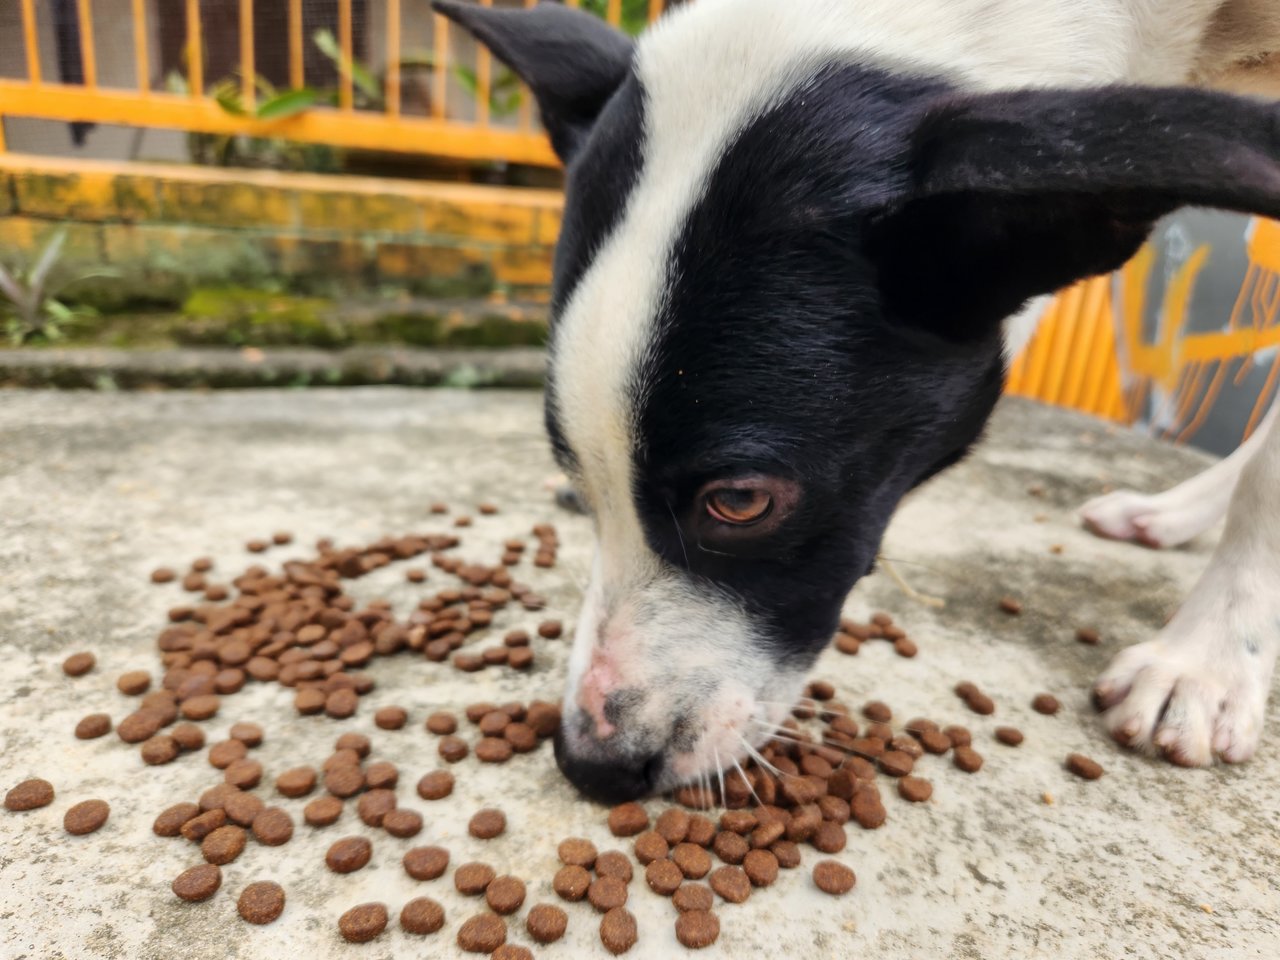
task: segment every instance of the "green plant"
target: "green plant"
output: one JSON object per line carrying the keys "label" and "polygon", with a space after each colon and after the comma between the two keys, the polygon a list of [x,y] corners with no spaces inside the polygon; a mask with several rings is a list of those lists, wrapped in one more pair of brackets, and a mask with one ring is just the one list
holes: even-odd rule
{"label": "green plant", "polygon": [[[491,81],[489,96],[490,114],[495,117],[509,116],[519,109],[523,99],[523,93],[518,76],[505,68],[500,68],[494,75]],[[461,86],[475,99],[479,97],[479,82],[475,71],[463,65],[456,65],[453,72]]]}
{"label": "green plant", "polygon": [[[637,35],[645,29],[649,22],[649,0],[622,0],[620,24],[621,29],[633,36]],[[608,0],[582,0],[580,8],[604,19],[607,13]]]}
{"label": "green plant", "polygon": [[0,263],[0,293],[11,305],[14,315],[7,318],[5,325],[6,333],[13,344],[20,345],[39,338],[51,342],[64,338],[67,327],[86,317],[96,316],[96,311],[86,306],[68,304],[58,298],[61,292],[74,283],[93,278],[115,276],[115,272],[107,269],[91,270],[57,284],[53,281],[54,271],[62,255],[68,235],[67,226],[61,226],[50,235],[27,270],[10,270]]}

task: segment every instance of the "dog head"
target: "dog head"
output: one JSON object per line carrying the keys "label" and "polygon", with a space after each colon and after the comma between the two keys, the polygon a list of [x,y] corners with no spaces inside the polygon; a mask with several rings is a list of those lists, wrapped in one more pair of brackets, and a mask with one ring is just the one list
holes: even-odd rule
{"label": "dog head", "polygon": [[1004,372],[1001,322],[1029,298],[1119,266],[1139,247],[1156,218],[1186,202],[1280,214],[1280,136],[1274,107],[1198,92],[1131,88],[977,93],[948,77],[827,48],[821,30],[799,30],[784,20],[768,35],[714,27],[715,5],[682,7],[636,45],[595,18],[551,4],[514,12],[440,1],[436,7],[469,28],[530,85],[568,176],[564,220],[556,255],[546,421],[555,452],[594,521],[598,544],[574,643],[558,757],[565,774],[589,794],[611,802],[670,787],[722,768],[760,743],[783,718],[835,626],[847,591],[872,567],[884,529],[904,494],[964,455],[978,436],[1001,391]]}

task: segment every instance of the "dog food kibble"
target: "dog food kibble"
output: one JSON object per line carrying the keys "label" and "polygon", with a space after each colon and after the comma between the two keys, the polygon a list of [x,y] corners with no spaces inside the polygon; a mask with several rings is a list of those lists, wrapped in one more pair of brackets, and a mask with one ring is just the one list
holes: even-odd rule
{"label": "dog food kibble", "polygon": [[507,824],[505,815],[502,811],[490,808],[479,810],[471,819],[468,826],[469,833],[478,839],[489,840],[502,834],[506,829]]}
{"label": "dog food kibble", "polygon": [[482,894],[495,877],[495,872],[492,867],[480,862],[469,862],[458,867],[454,874],[454,886],[462,894],[472,896]]}
{"label": "dog food kibble", "polygon": [[677,844],[687,839],[691,821],[690,815],[685,811],[677,807],[672,807],[665,811],[656,820],[654,830],[670,844]]}
{"label": "dog food kibble", "polygon": [[163,716],[155,711],[147,710],[140,710],[128,715],[117,725],[116,732],[120,739],[127,743],[140,743],[157,734],[163,724]]}
{"label": "dog food kibble", "polygon": [[626,952],[638,941],[638,933],[636,919],[624,906],[609,911],[602,917],[599,929],[601,941],[604,947],[612,953],[618,955]]}
{"label": "dog food kibble", "polygon": [[4,799],[4,807],[11,811],[25,811],[40,808],[48,805],[53,801],[55,793],[52,784],[45,780],[38,778],[33,778],[18,784],[7,792]]}
{"label": "dog food kibble", "polygon": [[983,716],[989,716],[995,712],[995,705],[993,700],[986,694],[979,690],[970,694],[964,701],[967,706],[974,712]]}
{"label": "dog food kibble", "polygon": [[[750,842],[738,834],[728,831],[720,831],[716,835],[712,845],[717,856],[726,863],[733,864],[740,864],[747,853],[751,848]],[[643,860],[639,855],[639,844],[637,844],[637,858]],[[654,860],[661,859],[655,856]]]}
{"label": "dog food kibble", "polygon": [[914,765],[912,757],[906,753],[894,750],[886,752],[879,758],[878,762],[881,770],[888,775],[894,777],[906,776],[912,772]]}
{"label": "dog food kibble", "polygon": [[287,843],[293,839],[293,818],[278,806],[269,806],[253,818],[250,828],[253,833],[253,838],[263,846],[279,846]]}
{"label": "dog food kibble", "polygon": [[526,918],[526,929],[534,941],[541,944],[548,944],[559,940],[564,934],[567,928],[568,917],[564,910],[552,904],[537,904],[530,909]]}
{"label": "dog food kibble", "polygon": [[228,734],[231,739],[242,743],[251,748],[261,745],[265,735],[261,726],[255,723],[247,722],[239,722],[232,725]]}
{"label": "dog food kibble", "polygon": [[383,817],[382,826],[385,831],[392,836],[399,838],[409,838],[417,835],[423,827],[423,817],[416,811],[404,809],[396,809],[389,812]]}
{"label": "dog food kibble", "polygon": [[743,869],[739,866],[727,865],[718,868],[712,872],[709,878],[710,888],[725,901],[736,904],[744,902],[749,898],[753,884]]}
{"label": "dog food kibble", "polygon": [[856,885],[856,877],[853,870],[843,864],[833,860],[823,860],[814,866],[812,875],[815,885],[824,892],[833,895],[839,895],[849,892]]}
{"label": "dog food kibble", "polygon": [[463,950],[468,952],[490,954],[504,944],[506,939],[506,924],[501,918],[493,914],[481,914],[470,918],[458,929],[457,944]]}
{"label": "dog food kibble", "polygon": [[769,848],[778,861],[780,869],[793,869],[799,866],[801,862],[801,856],[799,847],[795,842],[787,840],[779,840]]}
{"label": "dog food kibble", "polygon": [[568,866],[579,866],[589,870],[594,864],[598,854],[597,849],[591,841],[583,838],[569,838],[562,841],[558,847],[558,856],[562,863]]}
{"label": "dog food kibble", "polygon": [[1079,777],[1086,780],[1095,780],[1102,776],[1105,771],[1103,767],[1095,761],[1079,753],[1072,753],[1066,758],[1065,765],[1070,772]]}
{"label": "dog food kibble", "polygon": [[151,684],[151,674],[144,670],[134,670],[120,675],[117,679],[117,689],[122,693],[129,696],[138,696],[147,692]]}
{"label": "dog food kibble", "polygon": [[78,652],[67,657],[63,662],[62,667],[63,671],[67,676],[76,677],[82,676],[92,670],[96,663],[96,656],[89,652]]}
{"label": "dog food kibble", "polygon": [[220,706],[220,698],[214,694],[204,694],[191,697],[183,701],[181,705],[181,713],[186,719],[199,721],[209,719],[216,715]]}
{"label": "dog food kibble", "polygon": [[1006,726],[996,727],[994,734],[997,741],[1005,745],[1012,746],[1018,746],[1023,742],[1024,736],[1021,731],[1016,728]]}
{"label": "dog food kibble", "polygon": [[878,701],[873,701],[864,705],[862,712],[868,719],[878,723],[888,723],[892,717],[892,712],[886,704]]}
{"label": "dog food kibble", "polygon": [[233,862],[244,850],[247,838],[246,832],[242,827],[232,824],[227,824],[214,830],[205,837],[201,844],[201,853],[209,863],[223,865]]}
{"label": "dog food kibble", "polygon": [[243,827],[248,827],[263,810],[265,805],[261,799],[250,793],[239,791],[228,796],[222,807],[229,821]]}
{"label": "dog food kibble", "polygon": [[285,903],[285,892],[279,884],[271,881],[259,881],[250,884],[242,891],[237,901],[237,910],[241,917],[248,922],[257,925],[269,924],[278,918],[283,911]]}
{"label": "dog food kibble", "polygon": [[243,790],[251,789],[260,782],[263,772],[262,764],[254,760],[243,759],[235,761],[228,766],[224,772],[224,782]]}
{"label": "dog food kibble", "polygon": [[970,746],[972,739],[970,731],[966,727],[952,725],[943,729],[942,732],[948,739],[953,748]]}
{"label": "dog food kibble", "polygon": [[339,920],[339,930],[344,939],[352,943],[364,943],[373,940],[384,931],[388,922],[388,910],[382,903],[368,903],[354,907],[343,913]]}
{"label": "dog food kibble", "polygon": [[513,913],[522,906],[526,896],[526,888],[524,882],[515,876],[504,875],[495,878],[485,889],[485,897],[488,905],[496,914],[507,915]]}
{"label": "dog food kibble", "polygon": [[534,960],[534,955],[527,946],[505,943],[495,950],[490,956],[490,960]]}
{"label": "dog food kibble", "polygon": [[109,715],[104,713],[88,714],[77,723],[74,732],[76,738],[84,740],[98,738],[110,732],[112,723]]}
{"label": "dog food kibble", "polygon": [[443,927],[445,920],[444,908],[436,901],[428,897],[418,897],[405,904],[400,913],[399,921],[401,928],[408,934],[425,935],[435,933]]}
{"label": "dog food kibble", "polygon": [[767,886],[773,883],[777,878],[779,867],[776,857],[769,850],[752,850],[745,855],[743,862],[743,869],[754,886]]}
{"label": "dog food kibble", "polygon": [[459,762],[469,754],[469,748],[466,742],[457,736],[447,735],[441,738],[438,745],[438,753],[446,762],[453,763]]}
{"label": "dog food kibble", "polygon": [[396,799],[393,791],[385,789],[375,789],[362,794],[357,803],[357,814],[367,826],[378,827],[382,825],[384,816],[396,808]]}
{"label": "dog food kibble", "polygon": [[717,916],[708,910],[691,910],[682,913],[676,918],[675,929],[677,938],[682,945],[691,949],[699,949],[707,947],[715,942],[720,932],[720,925]]}
{"label": "dog food kibble", "polygon": [[353,796],[365,787],[365,774],[358,767],[350,766],[344,766],[330,771],[325,775],[324,782],[325,789],[334,796],[343,799]]}
{"label": "dog food kibble", "polygon": [[225,824],[227,820],[226,814],[220,806],[206,811],[184,823],[180,829],[181,835],[186,839],[193,842],[200,842],[212,832]]}
{"label": "dog food kibble", "polygon": [[457,721],[453,714],[446,712],[437,712],[430,715],[425,722],[426,729],[430,732],[439,735],[447,735],[455,733],[457,729]]}
{"label": "dog food kibble", "polygon": [[640,834],[635,841],[633,847],[636,858],[642,865],[646,865],[655,860],[665,858],[669,852],[669,845],[665,839],[654,830]]}
{"label": "dog food kibble", "polygon": [[277,792],[286,797],[295,798],[305,796],[314,790],[317,780],[316,771],[310,767],[297,767],[286,771],[278,777],[275,784]]}
{"label": "dog food kibble", "polygon": [[712,864],[710,855],[703,847],[687,842],[676,844],[671,853],[671,859],[679,868],[685,877],[691,879],[701,879],[710,871]]}
{"label": "dog food kibble", "polygon": [[1032,701],[1032,707],[1037,712],[1046,715],[1054,715],[1060,710],[1060,703],[1053,695],[1046,693],[1042,693],[1035,696]]}
{"label": "dog food kibble", "polygon": [[704,883],[684,883],[675,893],[672,898],[672,902],[676,909],[682,913],[695,910],[710,911],[714,905],[714,896],[711,888]]}
{"label": "dog food kibble", "polygon": [[199,814],[199,808],[197,804],[189,802],[183,802],[168,807],[158,815],[153,823],[153,831],[157,836],[166,837],[174,837],[179,836],[182,826]]}
{"label": "dog food kibble", "polygon": [[624,906],[628,898],[627,884],[618,877],[599,877],[589,885],[586,897],[593,907],[603,913],[617,907]]}
{"label": "dog food kibble", "polygon": [[205,743],[205,736],[202,730],[193,723],[183,723],[175,726],[170,730],[170,735],[182,750],[189,752],[202,749]]}
{"label": "dog food kibble", "polygon": [[671,896],[684,880],[683,874],[678,866],[669,859],[659,859],[652,862],[646,867],[645,874],[646,883],[654,892],[664,896]]}
{"label": "dog food kibble", "polygon": [[597,877],[614,877],[621,880],[625,883],[629,883],[633,876],[633,870],[629,858],[619,850],[611,850],[602,853],[597,856],[594,867]]}
{"label": "dog food kibble", "polygon": [[1011,615],[1019,615],[1022,611],[1022,605],[1020,601],[1015,598],[1006,596],[1000,600],[999,605],[1000,609],[1004,612]]}
{"label": "dog food kibble", "polygon": [[587,870],[579,865],[566,865],[559,869],[553,878],[553,889],[563,899],[573,902],[581,900],[586,894],[592,880]]}
{"label": "dog food kibble", "polygon": [[841,824],[824,820],[816,829],[809,839],[810,844],[821,852],[829,854],[837,853],[844,849],[847,843],[847,835],[844,828]]}
{"label": "dog food kibble", "polygon": [[437,846],[411,848],[404,856],[402,863],[407,874],[417,880],[432,880],[442,876],[448,867],[450,856],[447,850]]}
{"label": "dog food kibble", "polygon": [[905,776],[898,780],[898,792],[902,798],[911,802],[923,802],[929,800],[933,790],[931,782],[922,778],[911,776]]}
{"label": "dog food kibble", "polygon": [[514,751],[512,745],[505,739],[498,737],[489,737],[485,736],[477,744],[475,750],[476,757],[483,762],[490,763],[504,763],[510,759]]}
{"label": "dog food kibble", "polygon": [[852,818],[858,822],[864,829],[873,829],[878,828],[884,824],[887,814],[878,790],[874,784],[867,783],[859,787],[850,802]]}
{"label": "dog food kibble", "polygon": [[339,819],[343,810],[343,801],[335,796],[322,796],[309,802],[304,809],[303,815],[306,823],[314,827],[320,827],[332,825]]}
{"label": "dog food kibble", "polygon": [[562,636],[563,630],[563,626],[561,622],[557,620],[547,620],[539,624],[537,631],[540,636],[546,639],[557,639]]}
{"label": "dog food kibble", "polygon": [[407,722],[408,715],[406,709],[396,706],[389,706],[379,709],[374,716],[374,722],[380,729],[391,730],[398,730],[404,727]]}
{"label": "dog food kibble", "polygon": [[417,793],[424,800],[437,800],[445,798],[451,794],[454,786],[454,776],[446,770],[437,770],[424,775],[417,784]]}
{"label": "dog food kibble", "polygon": [[953,762],[957,768],[967,773],[974,773],[981,769],[983,762],[983,757],[971,747],[965,746],[956,748],[953,752]]}
{"label": "dog food kibble", "polygon": [[1078,642],[1088,645],[1095,646],[1101,643],[1101,637],[1098,631],[1092,628],[1080,628],[1075,635]]}
{"label": "dog food kibble", "polygon": [[[649,828],[649,815],[640,804],[620,804],[609,811],[609,830],[617,837],[633,837]],[[662,856],[667,856],[665,851]]]}
{"label": "dog food kibble", "polygon": [[216,864],[207,863],[185,870],[173,880],[171,888],[176,896],[185,901],[196,902],[208,899],[220,888],[222,879],[220,868]]}
{"label": "dog food kibble", "polygon": [[207,759],[212,766],[221,769],[226,769],[233,763],[244,758],[247,754],[247,747],[241,740],[229,739],[215,744],[210,748]]}
{"label": "dog food kibble", "polygon": [[325,857],[326,864],[334,872],[344,874],[353,872],[364,867],[371,860],[372,846],[368,839],[361,837],[348,837],[338,841],[331,846]]}
{"label": "dog food kibble", "polygon": [[83,835],[98,831],[106,822],[110,813],[109,805],[104,801],[96,799],[91,799],[76,804],[66,811],[63,821],[65,830],[74,835]]}

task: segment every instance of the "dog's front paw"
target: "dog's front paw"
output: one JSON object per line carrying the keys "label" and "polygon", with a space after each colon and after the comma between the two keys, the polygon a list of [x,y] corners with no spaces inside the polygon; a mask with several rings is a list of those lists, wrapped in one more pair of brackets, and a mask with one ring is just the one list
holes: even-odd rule
{"label": "dog's front paw", "polygon": [[1169,505],[1158,495],[1148,495],[1126,490],[1115,492],[1093,499],[1080,508],[1079,516],[1086,529],[1103,538],[1133,542],[1157,549],[1176,546],[1191,539],[1201,531],[1203,525],[1200,516],[1200,510]]}
{"label": "dog's front paw", "polygon": [[1130,647],[1118,654],[1093,687],[1095,703],[1105,711],[1103,720],[1117,743],[1160,754],[1182,766],[1207,766],[1217,757],[1227,762],[1242,762],[1254,756],[1261,733],[1280,623],[1266,607],[1276,605],[1270,598],[1235,598],[1237,604],[1253,608],[1251,613],[1230,609],[1230,593],[1210,603],[1196,603],[1195,596],[1156,639]]}

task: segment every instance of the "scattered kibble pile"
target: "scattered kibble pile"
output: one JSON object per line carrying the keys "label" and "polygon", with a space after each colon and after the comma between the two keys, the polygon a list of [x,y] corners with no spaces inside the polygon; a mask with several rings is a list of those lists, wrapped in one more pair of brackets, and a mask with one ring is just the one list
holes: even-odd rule
{"label": "scattered kibble pile", "polygon": [[[539,612],[547,602],[510,573],[526,558],[526,539],[509,539],[497,564],[469,563],[457,557],[458,534],[433,533],[380,540],[362,548],[338,548],[322,539],[311,558],[286,560],[275,572],[256,562],[225,584],[215,583],[212,559],[197,559],[186,573],[162,566],[150,578],[199,596],[172,609],[157,642],[162,673],[134,669],[116,677],[115,687],[138,706],[116,722],[106,714],[88,714],[74,728],[76,738],[92,741],[113,731],[152,767],[201,751],[223,781],[156,814],[154,835],[188,842],[202,861],[172,879],[172,894],[192,904],[213,898],[223,884],[221,867],[236,861],[250,843],[277,848],[295,839],[295,817],[267,798],[308,799],[301,817],[312,832],[334,825],[350,806],[363,823],[395,840],[410,840],[423,830],[423,814],[399,805],[400,769],[375,755],[369,736],[341,733],[327,759],[269,773],[252,754],[269,733],[256,723],[235,723],[225,739],[208,744],[202,725],[217,716],[223,700],[254,682],[289,687],[297,713],[345,720],[355,715],[375,682],[363,669],[378,656],[415,655],[468,672],[532,667],[536,644],[563,636],[561,621],[547,618],[534,631],[512,630],[481,650],[467,640],[489,633],[496,613],[512,605]],[[809,868],[813,888],[833,896],[848,894],[857,884],[853,869],[831,857],[846,849],[848,823],[875,830],[886,822],[882,784],[914,804],[931,800],[934,785],[916,770],[926,756],[950,757],[955,768],[974,774],[984,765],[967,728],[917,718],[895,727],[889,705],[868,701],[857,719],[829,682],[816,680],[770,743],[721,779],[678,789],[654,820],[642,803],[623,804],[607,812],[607,826],[622,848],[600,851],[585,837],[564,838],[551,888],[560,899],[598,917],[599,941],[613,954],[627,953],[643,936],[628,906],[634,887],[671,900],[675,938],[687,949],[706,948],[721,936],[716,907],[743,903],[803,863],[805,846],[822,856]],[[443,764],[421,775],[412,788],[425,802],[445,801],[454,791],[456,766],[473,754],[477,762],[500,764],[534,751],[560,727],[555,703],[533,702],[472,703],[458,716],[444,709],[416,719],[403,706],[382,706],[372,717],[379,731],[398,731],[420,722]],[[488,908],[456,923],[457,948],[506,960],[533,957],[531,949],[508,941],[508,925],[529,899],[526,880],[470,861],[453,867],[453,888]],[[343,584],[392,563],[421,557],[430,563],[407,568],[406,581],[420,585],[446,574],[457,582],[426,595],[406,619],[398,620],[385,600],[358,606]],[[902,657],[915,657],[920,648],[886,613],[865,624],[843,619],[833,645],[849,656],[870,640],[886,639]],[[274,922],[285,911],[287,892],[273,880],[258,878],[235,892],[238,915],[255,926]],[[335,920],[336,934],[354,944],[377,939],[394,919],[386,903],[353,904]],[[400,906],[397,923],[405,934],[428,937],[444,929],[450,918],[437,900],[421,895]],[[321,860],[336,876],[356,873],[371,863],[375,843],[360,835],[332,839]],[[571,915],[555,903],[533,903],[525,913],[524,932],[538,946],[564,937]],[[438,846],[414,846],[402,855],[403,870],[417,882],[437,880],[450,870],[450,851]],[[91,834],[107,825],[111,811],[102,800],[85,799],[66,808],[63,828],[71,835]],[[8,789],[3,806],[16,813],[52,805],[56,789],[44,779],[30,779]],[[507,832],[506,814],[495,806],[474,813],[468,834],[484,842]],[[559,542],[553,526],[534,526],[534,566],[554,567]],[[996,703],[972,683],[960,683],[955,692],[978,716],[993,715]],[[69,678],[89,675],[98,663],[88,651],[69,656],[61,667]],[[1104,771],[1090,758],[1072,753],[1064,766],[1082,779],[1096,779]],[[292,542],[292,535],[283,532],[245,545],[256,556]],[[1023,732],[1004,725],[993,730],[996,742],[1017,747]],[[1032,706],[1046,715],[1059,709],[1052,695],[1040,694]],[[1081,642],[1098,643],[1096,632],[1080,630]],[[1022,606],[1006,599],[1000,608],[1015,615]],[[481,503],[476,512],[490,517],[498,508]],[[471,517],[460,516],[454,529],[470,527]]]}

